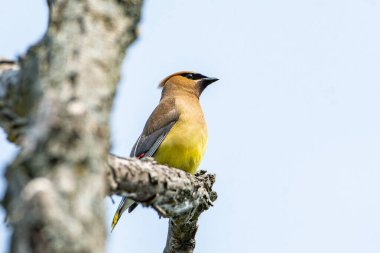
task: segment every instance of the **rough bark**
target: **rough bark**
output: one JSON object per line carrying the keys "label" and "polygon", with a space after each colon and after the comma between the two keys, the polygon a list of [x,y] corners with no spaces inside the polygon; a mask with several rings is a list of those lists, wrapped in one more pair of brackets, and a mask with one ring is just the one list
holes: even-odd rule
{"label": "rough bark", "polygon": [[216,198],[216,193],[212,191],[212,186],[215,181],[215,175],[209,174],[202,170],[194,175],[192,175],[181,170],[158,164],[151,158],[144,158],[141,160],[134,158],[125,158],[109,155],[107,176],[108,194],[117,194],[125,196],[136,201],[153,207],[163,217],[174,217],[181,215],[190,211],[195,212],[197,208],[203,211],[209,207]]}
{"label": "rough bark", "polygon": [[123,195],[147,206],[151,206],[157,211],[160,216],[169,218],[169,226],[166,246],[164,252],[167,253],[192,253],[195,247],[195,235],[198,227],[197,223],[199,215],[210,207],[217,197],[216,193],[212,191],[212,186],[215,181],[215,175],[208,174],[204,171],[197,172],[194,176],[183,171],[158,164],[151,158],[145,158],[141,160],[130,158],[127,159],[110,155],[108,159],[108,165],[107,180],[109,188],[109,193]]}
{"label": "rough bark", "polygon": [[0,126],[4,129],[7,134],[8,141],[19,143],[20,141],[20,136],[22,136],[26,126],[26,118],[20,116],[16,114],[13,101],[15,100],[18,93],[17,91],[20,86],[19,82],[20,76],[20,67],[17,62],[5,59],[0,59]]}
{"label": "rough bark", "polygon": [[170,218],[167,242],[164,252],[194,252],[198,216],[210,207],[217,194],[211,190],[216,177],[201,171],[194,176],[179,170],[156,164],[152,159],[127,159],[108,154],[108,123],[111,104],[119,76],[119,69],[126,48],[136,37],[135,31],[142,1],[59,1],[50,6],[49,28],[43,39],[36,45],[30,48],[24,59],[16,62],[0,58],[0,125],[6,132],[10,141],[19,144],[22,150],[7,171],[9,186],[3,202],[14,230],[11,252],[102,252],[104,248],[104,230],[102,200],[105,194],[120,194],[155,209],[160,216]]}
{"label": "rough bark", "polygon": [[[8,214],[8,219],[14,229],[10,252],[104,252],[105,234],[103,200],[106,189],[104,163],[107,158],[109,146],[109,130],[108,125],[112,102],[119,76],[120,67],[127,47],[136,39],[136,29],[140,15],[142,0],[86,0],[80,1],[58,0],[51,4],[48,30],[42,39],[28,50],[22,63],[18,87],[4,96],[12,96],[3,107],[12,108],[13,116],[22,120],[25,125],[18,156],[8,168],[6,174],[8,188],[3,202]],[[19,134],[8,138],[18,140]],[[14,124],[7,127],[14,130]]]}

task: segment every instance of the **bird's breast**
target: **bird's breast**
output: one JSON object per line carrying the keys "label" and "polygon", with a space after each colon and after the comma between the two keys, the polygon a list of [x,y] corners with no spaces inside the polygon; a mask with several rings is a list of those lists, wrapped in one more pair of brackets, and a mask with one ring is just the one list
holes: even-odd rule
{"label": "bird's breast", "polygon": [[161,164],[165,164],[169,166],[184,170],[185,171],[194,174],[202,159],[206,148],[208,136],[207,135],[207,128],[202,115],[195,119],[192,117],[184,117],[179,119],[170,131],[158,149],[154,157],[157,162]]}

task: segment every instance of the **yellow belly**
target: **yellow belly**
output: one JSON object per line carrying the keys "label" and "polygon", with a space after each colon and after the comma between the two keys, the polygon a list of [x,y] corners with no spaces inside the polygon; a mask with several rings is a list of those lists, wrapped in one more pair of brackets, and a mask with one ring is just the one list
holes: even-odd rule
{"label": "yellow belly", "polygon": [[205,125],[200,127],[198,124],[187,122],[178,121],[173,127],[160,146],[157,150],[154,156],[155,159],[158,163],[163,164],[180,169],[192,174],[195,173],[203,157],[207,143],[207,130]]}

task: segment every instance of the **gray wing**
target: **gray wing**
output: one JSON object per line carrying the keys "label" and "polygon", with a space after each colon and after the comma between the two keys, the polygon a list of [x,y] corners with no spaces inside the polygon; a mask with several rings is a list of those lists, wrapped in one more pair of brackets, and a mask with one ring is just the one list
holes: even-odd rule
{"label": "gray wing", "polygon": [[167,125],[159,129],[148,135],[141,134],[136,142],[133,147],[130,156],[133,157],[152,157],[175,123],[175,121],[174,121],[172,122],[171,122]]}
{"label": "gray wing", "polygon": [[[162,99],[159,104],[152,113],[147,122],[142,133],[137,140],[132,149],[130,156],[139,158],[146,157],[152,157],[178,119],[179,115],[175,107],[175,98]],[[111,223],[113,228],[124,211],[128,208],[128,212],[132,212],[136,208],[138,204],[136,202],[129,204],[126,197],[123,197],[118,209],[115,215],[116,222]]]}
{"label": "gray wing", "polygon": [[146,123],[143,131],[134,145],[131,151],[130,157],[149,157],[153,156],[171,129],[177,121],[179,117],[178,113],[175,106],[175,98],[168,98],[160,101],[159,105],[155,109],[150,116]]}

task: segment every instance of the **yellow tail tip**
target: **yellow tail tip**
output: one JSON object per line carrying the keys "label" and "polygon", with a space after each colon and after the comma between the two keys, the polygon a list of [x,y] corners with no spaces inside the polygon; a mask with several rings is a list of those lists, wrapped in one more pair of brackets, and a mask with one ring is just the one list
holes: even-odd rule
{"label": "yellow tail tip", "polygon": [[119,218],[119,212],[121,211],[117,211],[115,215],[114,216],[111,226],[111,234],[112,232],[113,231],[115,227],[118,222]]}

